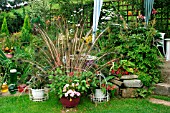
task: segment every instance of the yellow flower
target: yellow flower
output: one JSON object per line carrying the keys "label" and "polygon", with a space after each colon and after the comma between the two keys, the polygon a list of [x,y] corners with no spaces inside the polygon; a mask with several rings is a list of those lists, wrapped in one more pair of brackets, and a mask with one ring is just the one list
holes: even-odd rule
{"label": "yellow flower", "polygon": [[90,44],[88,43],[92,42],[92,35],[89,36],[85,38],[83,36],[83,40],[84,39],[86,44]]}

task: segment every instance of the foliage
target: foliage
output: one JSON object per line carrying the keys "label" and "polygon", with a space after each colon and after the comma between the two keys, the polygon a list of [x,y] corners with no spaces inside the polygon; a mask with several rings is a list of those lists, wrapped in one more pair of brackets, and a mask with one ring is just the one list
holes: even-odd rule
{"label": "foliage", "polygon": [[9,32],[7,24],[6,17],[4,17],[3,22],[1,29],[1,33],[5,33],[8,37],[9,33]]}
{"label": "foliage", "polygon": [[33,0],[35,1],[29,0],[31,3],[29,12],[31,20],[32,23],[36,23],[39,24],[44,28],[45,28],[45,24],[47,20],[50,20],[51,16],[51,10],[52,4],[50,4],[50,2],[46,0]]}
{"label": "foliage", "polygon": [[[109,30],[107,34],[107,32],[100,38],[99,43],[98,42],[101,52],[97,55],[103,54],[106,50],[108,54],[104,58],[102,61],[98,62],[98,64],[108,63],[108,66],[104,69],[106,74],[110,72],[108,71],[112,71],[113,74],[117,73],[120,63],[115,63],[115,66],[116,70],[110,70],[110,63],[115,62],[115,60],[111,61],[113,62],[108,62],[108,59],[117,59],[120,61],[127,61],[132,63],[132,69],[128,69],[131,73],[135,72],[143,82],[144,86],[150,87],[154,84],[160,81],[160,73],[159,66],[162,64],[161,59],[162,56],[156,45],[158,43],[157,41],[159,38],[159,36],[156,36],[160,33],[154,28],[155,26],[155,19],[151,20],[149,26],[145,27],[144,18],[145,17],[141,15],[137,16],[137,21],[126,23],[123,17],[115,10],[114,13],[118,16],[116,16],[118,19],[118,23],[112,24],[116,21],[111,22],[113,21],[111,19]],[[109,22],[105,23],[109,25]],[[149,93],[149,88],[147,89]],[[127,68],[126,66],[123,68]]]}
{"label": "foliage", "polygon": [[27,14],[24,19],[24,21],[23,28],[27,30],[28,30],[29,34],[31,32],[31,28],[29,16]]}
{"label": "foliage", "polygon": [[[96,86],[97,77],[96,79],[96,77],[93,73],[89,71],[81,72],[81,73],[77,71],[72,72],[66,71],[68,72],[63,71],[62,68],[58,68],[54,71],[49,72],[50,76],[49,75],[49,79],[51,83],[51,84],[48,85],[52,88],[52,89],[59,97],[60,98],[65,95],[66,91],[65,92],[66,88],[68,92],[69,89],[72,89],[73,91],[77,91],[81,93],[82,96],[85,93],[90,92],[88,91]],[[66,87],[67,85],[67,89]]]}
{"label": "foliage", "polygon": [[135,64],[130,61],[126,60],[121,60],[118,62],[112,62],[112,67],[111,65],[110,72],[111,74],[115,74],[120,77],[121,75],[125,75],[134,74],[136,70],[135,68]]}
{"label": "foliage", "polygon": [[45,87],[48,82],[48,78],[45,77],[47,76],[37,73],[36,75],[32,76],[32,78],[26,83],[30,85],[29,86],[33,89],[41,89]]}
{"label": "foliage", "polygon": [[14,10],[15,11],[12,11],[8,13],[2,12],[0,16],[0,25],[2,25],[3,19],[5,16],[6,18],[8,29],[10,34],[15,32],[19,32],[21,30],[24,20],[23,16],[21,15],[23,14],[21,14]]}
{"label": "foliage", "polygon": [[152,87],[148,87],[150,88],[141,88],[137,89],[137,93],[139,97],[145,98],[151,95],[153,91],[154,88]]}

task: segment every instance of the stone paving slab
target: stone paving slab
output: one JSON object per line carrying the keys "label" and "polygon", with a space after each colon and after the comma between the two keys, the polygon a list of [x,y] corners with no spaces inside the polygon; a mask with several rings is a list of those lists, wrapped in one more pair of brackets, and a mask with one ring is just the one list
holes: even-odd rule
{"label": "stone paving slab", "polygon": [[149,101],[156,104],[161,104],[166,106],[170,106],[170,102],[168,101],[158,99],[152,98],[151,97]]}
{"label": "stone paving slab", "polygon": [[170,96],[170,84],[164,83],[159,83],[155,85],[154,94],[161,95]]}
{"label": "stone paving slab", "polygon": [[10,94],[9,91],[5,93],[2,93],[0,96],[0,97],[11,96],[15,96],[28,95],[28,91],[27,93],[23,93],[17,92],[14,94]]}

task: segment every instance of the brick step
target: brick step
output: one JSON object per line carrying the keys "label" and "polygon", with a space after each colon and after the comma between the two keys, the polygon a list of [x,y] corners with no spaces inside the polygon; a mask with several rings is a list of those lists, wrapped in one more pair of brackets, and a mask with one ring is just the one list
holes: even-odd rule
{"label": "brick step", "polygon": [[168,96],[170,96],[170,84],[164,83],[159,83],[155,85],[155,87],[154,94]]}

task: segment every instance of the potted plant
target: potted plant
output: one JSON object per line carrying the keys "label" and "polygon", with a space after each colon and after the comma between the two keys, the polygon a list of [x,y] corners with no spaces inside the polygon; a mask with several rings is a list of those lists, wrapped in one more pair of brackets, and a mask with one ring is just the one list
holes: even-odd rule
{"label": "potted plant", "polygon": [[94,87],[94,93],[93,91],[92,96],[91,98],[93,102],[100,102],[109,101],[110,98],[109,93],[112,93],[108,91],[113,89],[113,83],[109,81],[115,77],[111,75],[105,76],[103,76],[105,75],[100,72],[97,72],[97,76],[98,76],[96,80],[96,83],[97,85],[98,86]]}
{"label": "potted plant", "polygon": [[46,99],[46,97],[45,92],[46,94],[45,90],[45,86],[48,81],[47,82],[45,78],[44,80],[45,77],[40,74],[36,74],[36,76],[33,76],[29,82],[28,82],[30,89],[29,93],[30,97],[31,100],[36,101],[42,101]]}
{"label": "potted plant", "polygon": [[[52,91],[54,91],[59,98],[61,102],[64,107],[76,107],[78,104],[80,100],[80,96],[85,95],[89,92],[92,87],[92,84],[94,84],[95,76],[93,76],[94,74],[92,72],[88,71],[79,72],[75,70],[74,72],[66,72],[61,70],[63,69],[58,67],[55,71],[50,71],[49,74],[49,85]],[[93,81],[92,79],[93,77]]]}
{"label": "potted plant", "polygon": [[76,83],[76,85],[73,81],[73,83],[68,84],[64,84],[66,85],[64,86],[62,91],[63,93],[63,95],[60,99],[60,101],[64,107],[76,107],[78,104],[80,100],[80,95],[81,95],[79,91],[78,90],[79,83]]}

